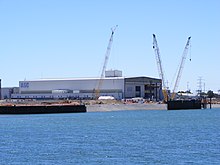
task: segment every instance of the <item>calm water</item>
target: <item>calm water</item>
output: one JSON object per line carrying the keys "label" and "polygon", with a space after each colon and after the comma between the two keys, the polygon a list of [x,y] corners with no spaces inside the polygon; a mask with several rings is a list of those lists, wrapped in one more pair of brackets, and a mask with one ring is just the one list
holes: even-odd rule
{"label": "calm water", "polygon": [[177,111],[130,111],[74,114],[58,114],[36,115],[0,115],[0,156],[1,164],[220,164],[220,109],[207,110]]}

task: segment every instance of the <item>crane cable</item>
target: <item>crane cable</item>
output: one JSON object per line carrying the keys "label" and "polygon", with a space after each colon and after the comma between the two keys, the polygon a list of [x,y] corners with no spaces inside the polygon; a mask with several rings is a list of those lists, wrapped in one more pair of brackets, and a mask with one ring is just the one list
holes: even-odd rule
{"label": "crane cable", "polygon": [[189,52],[189,60],[191,61],[192,60],[191,57],[191,46],[192,46],[190,41]]}

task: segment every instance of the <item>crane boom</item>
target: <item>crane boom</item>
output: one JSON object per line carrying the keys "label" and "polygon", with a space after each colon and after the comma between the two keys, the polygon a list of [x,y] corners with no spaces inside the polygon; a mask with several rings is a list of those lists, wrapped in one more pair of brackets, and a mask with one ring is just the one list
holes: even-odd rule
{"label": "crane boom", "polygon": [[184,49],[180,65],[177,76],[175,84],[173,90],[172,94],[171,99],[174,99],[176,94],[176,91],[178,87],[182,73],[184,67],[186,56],[187,56],[190,44],[191,37],[188,37],[188,39]]}
{"label": "crane boom", "polygon": [[98,84],[96,91],[96,99],[99,97],[100,93],[100,89],[102,85],[104,76],[108,61],[111,49],[111,48],[113,41],[113,36],[115,31],[118,26],[117,24],[114,28],[111,28],[111,32],[112,30],[111,34],[107,48],[105,55],[104,63],[103,66],[100,78]]}
{"label": "crane boom", "polygon": [[160,55],[159,47],[157,41],[156,36],[157,35],[153,34],[153,48],[155,52],[156,59],[159,75],[159,76],[162,81],[162,90],[164,98],[164,101],[167,102],[168,98],[168,94],[166,85],[165,80],[164,72],[163,70],[162,63]]}

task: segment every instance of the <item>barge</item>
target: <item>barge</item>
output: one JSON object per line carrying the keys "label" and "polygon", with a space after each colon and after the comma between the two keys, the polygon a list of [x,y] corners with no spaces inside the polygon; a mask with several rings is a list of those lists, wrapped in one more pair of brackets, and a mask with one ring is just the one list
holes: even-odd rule
{"label": "barge", "polygon": [[86,112],[86,106],[84,105],[71,105],[65,104],[63,105],[59,104],[57,105],[1,105],[0,108],[0,114],[41,114],[58,113],[75,113]]}
{"label": "barge", "polygon": [[196,109],[203,109],[201,108],[205,109],[206,107],[206,103],[205,103],[200,99],[193,99],[191,100],[173,100],[167,101],[167,110],[181,110]]}

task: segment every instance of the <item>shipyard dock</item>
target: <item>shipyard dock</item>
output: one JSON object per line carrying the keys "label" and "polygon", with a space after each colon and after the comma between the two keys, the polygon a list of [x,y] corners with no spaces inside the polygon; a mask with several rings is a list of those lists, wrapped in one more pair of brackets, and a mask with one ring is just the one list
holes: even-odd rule
{"label": "shipyard dock", "polygon": [[194,99],[196,100],[173,100],[167,101],[167,110],[181,110],[196,109],[203,109],[201,108],[205,109],[206,108],[206,104],[205,104],[200,100]]}
{"label": "shipyard dock", "polygon": [[67,105],[62,105],[58,104],[60,105],[1,105],[0,108],[0,114],[41,114],[58,113],[79,113],[86,112],[86,106],[84,105],[71,105],[65,104]]}

